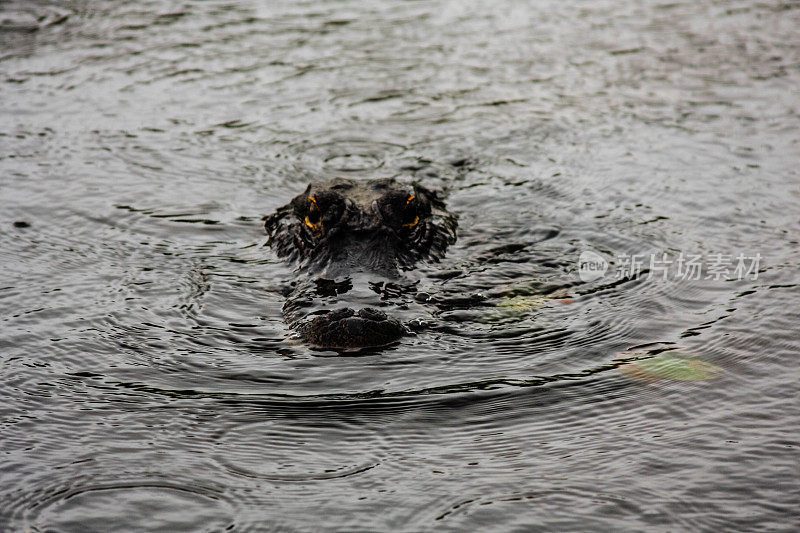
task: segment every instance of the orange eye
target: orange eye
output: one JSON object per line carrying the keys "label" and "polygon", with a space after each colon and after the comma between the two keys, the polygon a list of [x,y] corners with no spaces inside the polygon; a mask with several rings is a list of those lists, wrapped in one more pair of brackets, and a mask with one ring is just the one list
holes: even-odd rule
{"label": "orange eye", "polygon": [[412,195],[407,199],[405,207],[405,211],[403,219],[402,227],[413,227],[419,223],[419,217],[416,212],[416,209],[413,203],[415,199],[415,195]]}
{"label": "orange eye", "polygon": [[309,214],[305,216],[304,221],[307,226],[314,231],[318,231],[321,229],[320,222],[320,215],[318,205],[315,198],[313,196],[309,196],[309,200],[313,203],[309,210]]}
{"label": "orange eye", "polygon": [[402,224],[403,227],[412,227],[418,224],[419,220],[419,217],[417,216],[416,215],[413,221],[408,223]]}
{"label": "orange eye", "polygon": [[320,227],[319,223],[314,223],[310,220],[308,216],[306,216],[305,219],[305,224],[314,231],[319,231]]}

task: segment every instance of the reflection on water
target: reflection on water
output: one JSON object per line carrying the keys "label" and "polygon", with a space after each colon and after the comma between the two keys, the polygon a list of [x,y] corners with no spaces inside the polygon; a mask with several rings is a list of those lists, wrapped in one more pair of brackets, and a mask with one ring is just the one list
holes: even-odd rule
{"label": "reflection on water", "polygon": [[[502,2],[231,2],[10,1],[0,5],[0,256],[1,466],[0,519],[12,531],[172,530],[512,530],[793,530],[798,496],[797,316],[800,191],[797,166],[800,12],[792,2]],[[416,290],[399,314],[415,331],[396,346],[350,357],[305,348],[284,323],[281,310],[296,273],[266,248],[261,219],[302,191],[310,180],[331,177],[412,179],[447,192],[448,207],[459,215],[459,239],[441,262],[423,264],[407,273]],[[699,255],[707,265],[716,255],[761,254],[758,276],[689,279],[662,275],[617,276],[624,256]],[[578,258],[587,250],[610,265],[600,278],[579,276]]]}

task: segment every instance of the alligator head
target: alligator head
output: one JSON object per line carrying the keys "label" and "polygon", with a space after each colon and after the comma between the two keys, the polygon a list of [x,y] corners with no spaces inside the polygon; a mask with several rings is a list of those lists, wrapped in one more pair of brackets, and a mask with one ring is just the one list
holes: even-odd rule
{"label": "alligator head", "polygon": [[[402,285],[403,274],[421,260],[438,260],[455,240],[456,217],[447,212],[440,193],[415,184],[404,184],[392,179],[354,180],[337,178],[329,181],[310,184],[305,191],[265,220],[265,228],[269,237],[268,243],[278,256],[296,262],[301,277],[283,309],[288,322],[309,345],[322,348],[349,349],[383,346],[395,341],[407,331],[401,322],[370,305],[385,305],[375,289],[397,281]],[[350,307],[338,307],[343,303],[361,306],[355,310]]]}

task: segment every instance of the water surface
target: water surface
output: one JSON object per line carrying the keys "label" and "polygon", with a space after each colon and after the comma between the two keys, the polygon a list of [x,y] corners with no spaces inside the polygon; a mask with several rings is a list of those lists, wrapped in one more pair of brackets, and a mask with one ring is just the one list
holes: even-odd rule
{"label": "water surface", "polygon": [[[0,457],[0,529],[12,531],[447,531],[796,530],[800,525],[798,342],[800,199],[800,11],[796,2],[476,1],[95,1],[47,2],[27,0],[0,3]],[[334,176],[412,180],[448,191],[448,205],[459,217],[459,239],[444,259],[408,273],[431,299],[400,314],[425,326],[392,348],[354,357],[311,350],[296,341],[282,319],[283,290],[296,274],[266,248],[261,219],[302,191],[309,180]],[[698,255],[707,269],[721,253],[733,261],[726,276],[695,279],[652,273],[649,256],[676,258]],[[605,277],[587,282],[578,277],[578,256],[591,250],[610,264]],[[761,256],[756,273],[732,276],[737,255]],[[645,258],[642,276],[618,276],[626,254]],[[676,356],[682,372],[661,374],[645,361]]]}

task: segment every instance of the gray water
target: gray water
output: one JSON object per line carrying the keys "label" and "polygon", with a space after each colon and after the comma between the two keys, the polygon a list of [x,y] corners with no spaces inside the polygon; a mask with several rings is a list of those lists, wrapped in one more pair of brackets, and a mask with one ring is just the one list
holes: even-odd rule
{"label": "gray water", "polygon": [[[794,1],[405,1],[22,1],[0,2],[0,531],[790,531],[800,529],[800,343],[797,332],[800,298],[800,4]],[[393,315],[425,325],[390,348],[354,356],[308,349],[282,321],[283,288],[298,275],[268,249],[260,218],[289,201],[313,179],[395,177],[448,191],[448,207],[459,216],[459,239],[441,262],[422,264],[411,274],[430,302]],[[579,277],[578,256],[591,250],[610,265],[604,277],[586,281]],[[701,257],[702,279],[689,279],[675,271],[679,255]],[[640,277],[625,274],[625,253],[645,258]],[[736,257],[759,255],[750,274],[735,276]],[[724,277],[711,272],[718,253],[733,261]],[[647,261],[664,254],[674,262],[664,274]],[[678,364],[674,372],[654,371],[653,360]]]}

